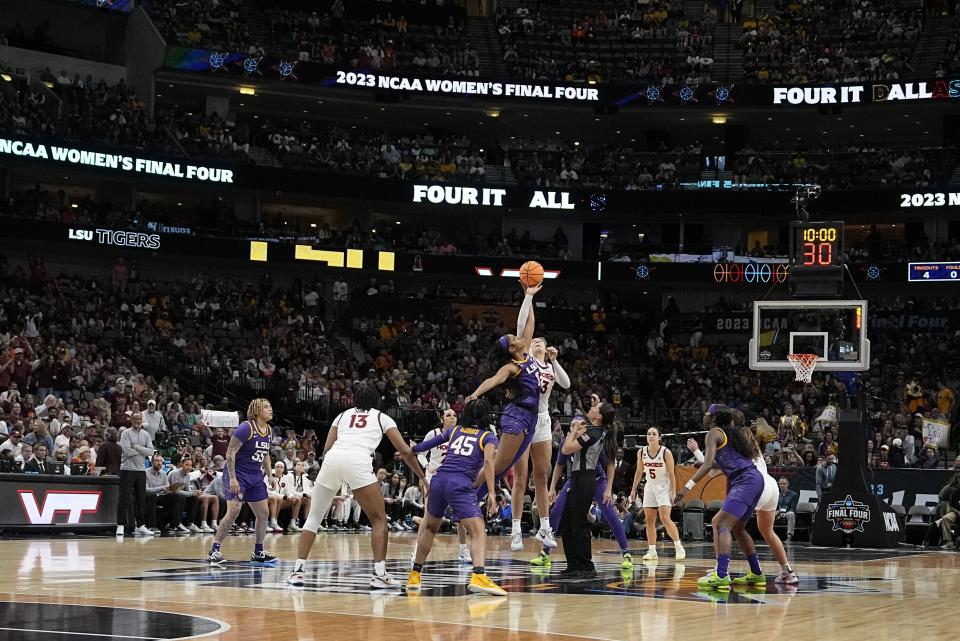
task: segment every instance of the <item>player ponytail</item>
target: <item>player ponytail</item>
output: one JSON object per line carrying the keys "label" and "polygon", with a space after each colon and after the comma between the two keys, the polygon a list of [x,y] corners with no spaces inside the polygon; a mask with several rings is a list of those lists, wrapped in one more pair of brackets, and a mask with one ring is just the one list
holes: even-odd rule
{"label": "player ponytail", "polygon": [[463,412],[463,425],[473,427],[488,427],[491,423],[491,406],[487,399],[476,399],[467,404]]}
{"label": "player ponytail", "polygon": [[362,411],[366,411],[379,408],[381,401],[381,397],[379,393],[374,387],[365,386],[356,392],[354,399],[354,404],[356,409]]}
{"label": "player ponytail", "polygon": [[606,430],[604,438],[604,445],[605,453],[609,461],[613,461],[615,457],[618,446],[619,434],[621,430],[621,426],[616,420],[616,409],[610,402],[602,402],[599,407],[599,415],[602,427]]}

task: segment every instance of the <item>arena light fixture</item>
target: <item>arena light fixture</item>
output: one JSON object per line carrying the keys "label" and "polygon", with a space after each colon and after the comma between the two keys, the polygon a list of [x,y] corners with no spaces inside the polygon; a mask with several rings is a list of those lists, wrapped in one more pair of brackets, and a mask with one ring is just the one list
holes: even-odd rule
{"label": "arena light fixture", "polygon": [[256,91],[255,87],[249,86],[239,86],[239,93],[243,95],[256,96]]}
{"label": "arena light fixture", "polygon": [[485,111],[486,115],[491,118],[498,118],[500,115],[500,111],[495,109],[490,109]]}
{"label": "arena light fixture", "polygon": [[45,81],[43,83],[47,88],[52,89],[53,89],[55,85],[51,82]]}
{"label": "arena light fixture", "polygon": [[8,74],[4,73],[5,74],[0,74],[0,78],[8,82],[12,82],[12,78],[13,77]]}
{"label": "arena light fixture", "polygon": [[726,124],[727,120],[727,116],[723,114],[717,114],[710,117],[713,124],[719,125]]}

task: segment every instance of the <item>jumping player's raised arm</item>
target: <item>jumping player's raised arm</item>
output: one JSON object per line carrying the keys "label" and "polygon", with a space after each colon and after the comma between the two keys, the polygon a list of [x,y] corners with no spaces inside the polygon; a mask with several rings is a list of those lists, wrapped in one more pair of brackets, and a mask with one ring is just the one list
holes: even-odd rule
{"label": "jumping player's raised arm", "polygon": [[519,373],[520,369],[517,365],[508,363],[504,365],[491,377],[483,381],[474,392],[465,399],[467,403],[480,397],[508,380]]}
{"label": "jumping player's raised arm", "polygon": [[534,287],[529,287],[525,289],[525,297],[518,314],[518,319],[517,336],[521,338],[527,346],[532,339],[535,329],[535,316],[533,302],[533,298],[542,288],[543,282]]}

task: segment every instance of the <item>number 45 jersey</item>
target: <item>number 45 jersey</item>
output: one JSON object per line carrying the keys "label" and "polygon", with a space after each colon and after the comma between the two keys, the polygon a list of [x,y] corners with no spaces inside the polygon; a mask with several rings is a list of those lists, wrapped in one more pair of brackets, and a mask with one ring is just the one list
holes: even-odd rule
{"label": "number 45 jersey", "polygon": [[446,476],[461,475],[467,477],[471,485],[483,466],[485,446],[492,443],[495,448],[498,444],[498,438],[487,428],[480,428],[458,426],[444,430],[440,435],[414,446],[414,451],[419,452],[427,451],[445,442],[448,443],[446,455],[435,476]]}
{"label": "number 45 jersey", "polygon": [[337,427],[337,439],[331,450],[356,452],[361,451],[370,458],[379,446],[384,435],[390,429],[394,429],[398,426],[390,416],[375,409],[362,410],[351,408],[338,415],[331,424]]}

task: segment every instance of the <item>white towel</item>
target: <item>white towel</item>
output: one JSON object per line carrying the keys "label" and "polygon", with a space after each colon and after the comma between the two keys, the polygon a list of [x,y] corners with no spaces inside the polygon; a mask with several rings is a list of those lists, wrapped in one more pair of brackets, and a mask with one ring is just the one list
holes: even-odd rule
{"label": "white towel", "polygon": [[212,428],[223,427],[227,428],[239,426],[239,414],[236,412],[230,412],[207,410],[201,410],[201,419],[204,424]]}

